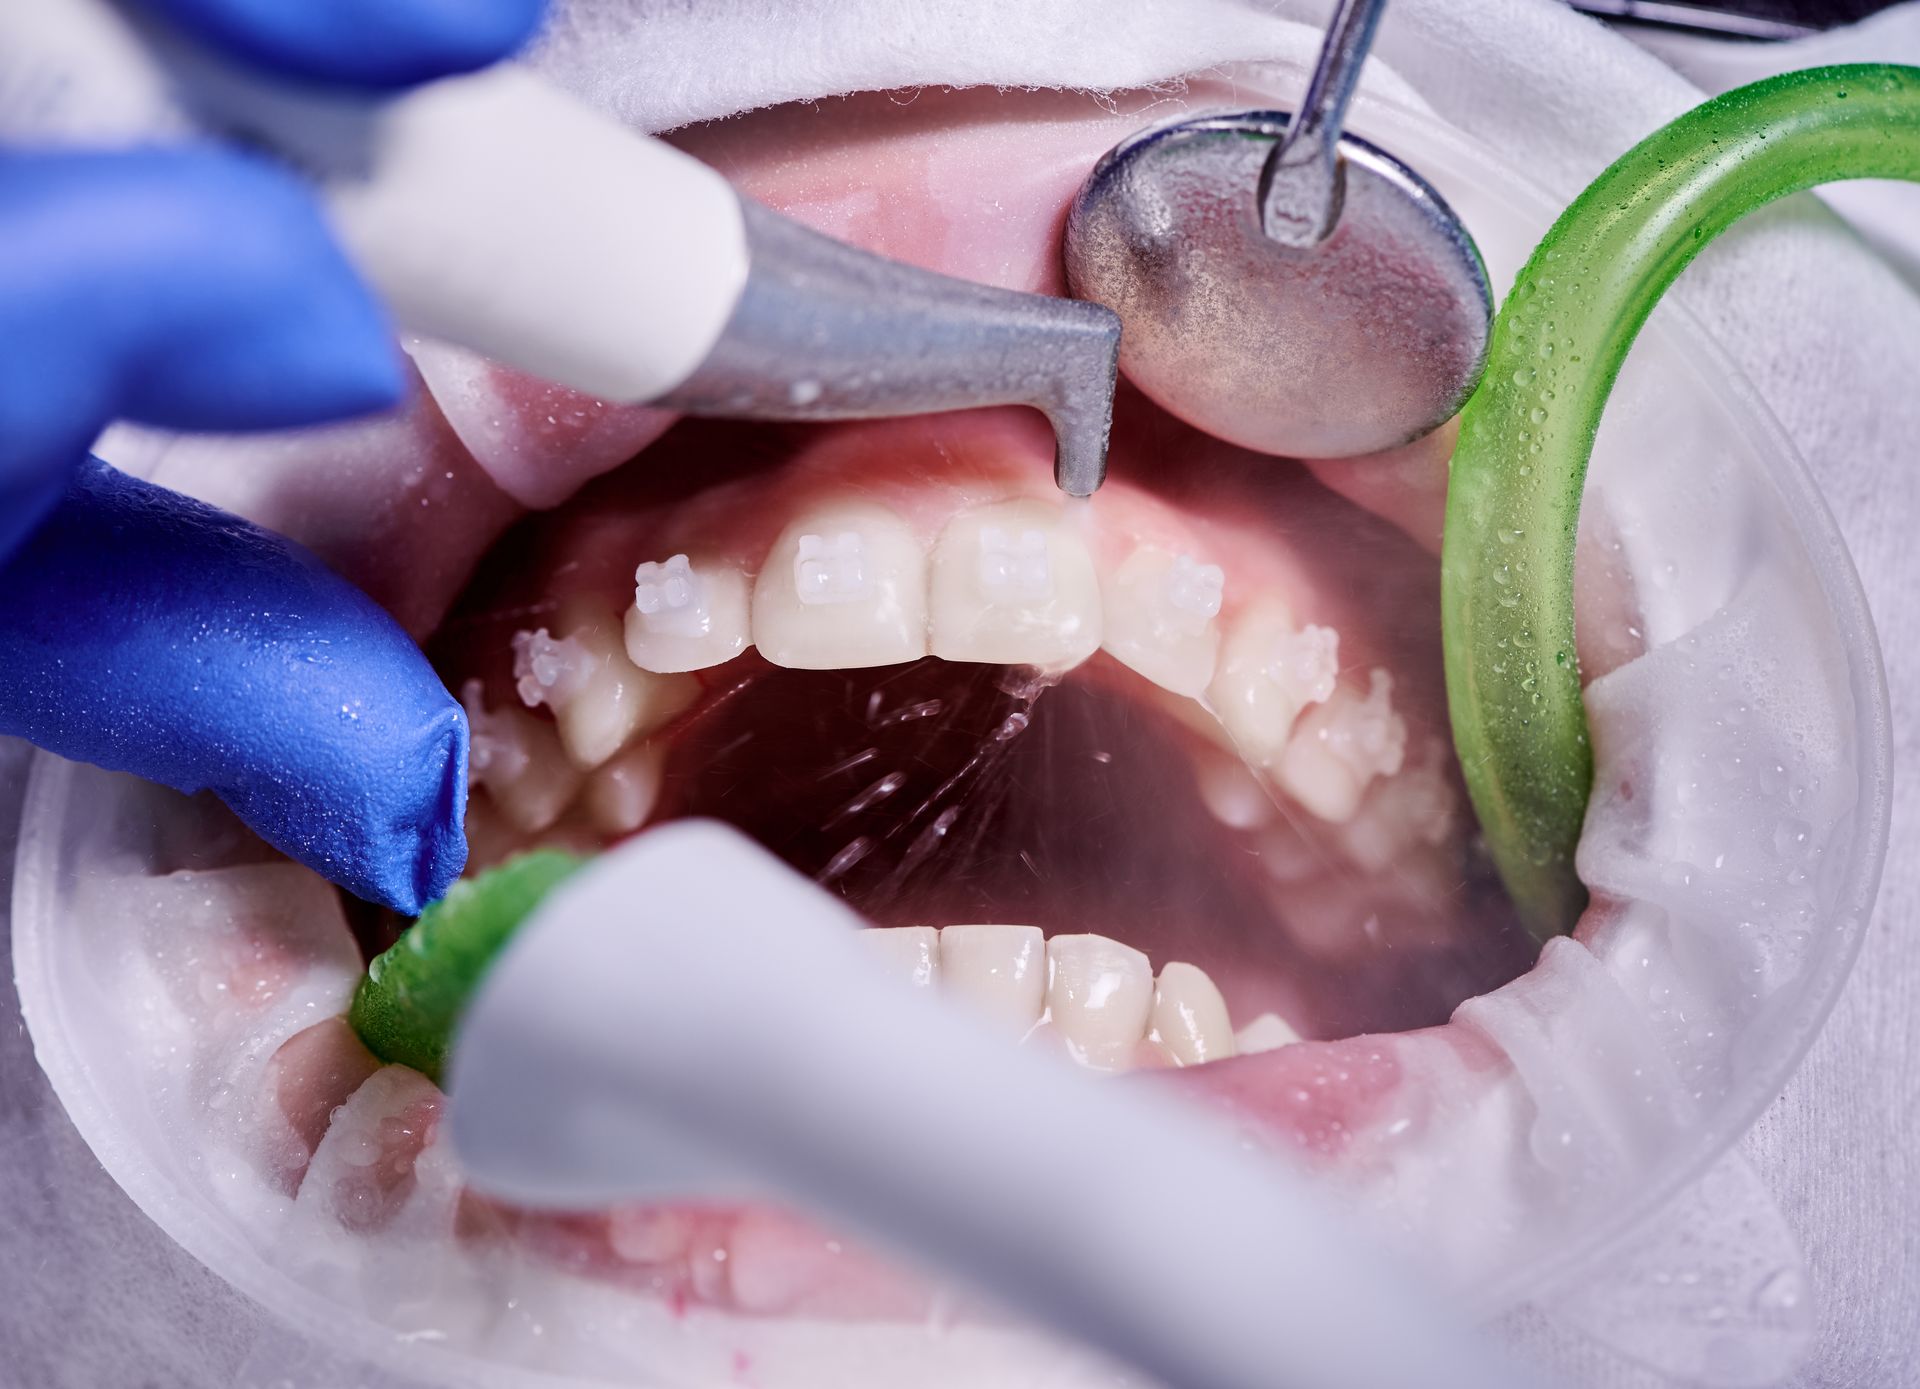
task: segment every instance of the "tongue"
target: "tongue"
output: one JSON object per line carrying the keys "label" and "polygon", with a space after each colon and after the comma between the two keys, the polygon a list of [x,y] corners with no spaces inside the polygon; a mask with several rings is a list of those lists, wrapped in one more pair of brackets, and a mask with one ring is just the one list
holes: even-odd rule
{"label": "tongue", "polygon": [[967,1017],[889,984],[855,944],[859,918],[734,831],[689,821],[650,832],[609,853],[553,895],[502,956],[468,1014],[453,1063],[453,1138],[476,1186],[525,1205],[578,1208],[634,1197],[778,1194],[952,1271],[1062,1329],[1182,1386],[1491,1386],[1516,1382],[1429,1309],[1395,1271],[1375,1264],[1287,1174],[1253,1158],[1215,1119],[1170,1097],[1091,1084],[1067,1067],[1006,1047]]}

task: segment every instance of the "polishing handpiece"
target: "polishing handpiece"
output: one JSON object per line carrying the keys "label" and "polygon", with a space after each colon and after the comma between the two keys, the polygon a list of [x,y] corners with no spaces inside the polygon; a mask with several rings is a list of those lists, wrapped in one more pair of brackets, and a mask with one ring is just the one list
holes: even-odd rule
{"label": "polishing handpiece", "polygon": [[[1218,1115],[1155,1087],[1094,1082],[1063,1059],[1018,1047],[938,993],[904,987],[861,948],[859,916],[733,829],[691,820],[649,830],[567,876],[531,860],[506,890],[540,902],[487,965],[463,956],[497,937],[396,946],[396,978],[362,986],[416,1019],[471,972],[480,987],[462,1006],[448,1073],[452,1138],[468,1182],[522,1205],[575,1210],[622,1200],[726,1201],[767,1197],[808,1210],[934,1267],[1182,1389],[1500,1388],[1522,1382],[1334,1211],[1276,1157],[1257,1157]],[[459,966],[438,981],[423,977],[433,959]]]}
{"label": "polishing handpiece", "polygon": [[1120,321],[1102,306],[973,284],[854,250],[742,199],[719,174],[667,145],[627,129],[522,70],[504,66],[388,96],[342,92],[270,80],[108,0],[65,0],[59,5],[0,5],[0,139],[51,144],[124,145],[209,132],[271,150],[313,179],[342,245],[403,326],[613,402],[648,402],[694,414],[781,420],[853,420],[1019,403],[1045,412],[1057,434],[1056,481],[1069,494],[1087,496],[1104,480]]}

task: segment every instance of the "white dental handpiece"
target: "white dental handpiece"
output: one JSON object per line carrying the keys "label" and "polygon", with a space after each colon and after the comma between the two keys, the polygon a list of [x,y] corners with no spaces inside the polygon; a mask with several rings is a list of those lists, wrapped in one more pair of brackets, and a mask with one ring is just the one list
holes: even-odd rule
{"label": "white dental handpiece", "polygon": [[621,1200],[781,1198],[965,1278],[1003,1302],[1135,1364],[1178,1389],[1516,1389],[1529,1380],[1491,1354],[1333,1211],[1292,1171],[1248,1152],[1220,1115],[1152,1088],[1094,1081],[1068,1064],[1013,1046],[933,991],[909,990],[874,967],[852,909],[728,827],[695,820],[654,828],[605,853],[556,890],[512,938],[469,1005],[457,1035],[449,1081],[451,1131],[467,1177],[478,1189],[526,1205],[578,1210]]}
{"label": "white dental handpiece", "polygon": [[976,285],[855,251],[743,200],[719,174],[662,142],[627,129],[525,71],[508,65],[382,97],[273,81],[103,0],[0,5],[0,141],[117,147],[209,132],[272,149],[313,181],[342,246],[403,326],[614,402],[650,402],[691,413],[777,419],[865,418],[1018,403],[1042,410],[1056,427],[1056,479],[1075,495],[1088,495],[1103,479],[1119,338],[1118,320],[1098,306]]}

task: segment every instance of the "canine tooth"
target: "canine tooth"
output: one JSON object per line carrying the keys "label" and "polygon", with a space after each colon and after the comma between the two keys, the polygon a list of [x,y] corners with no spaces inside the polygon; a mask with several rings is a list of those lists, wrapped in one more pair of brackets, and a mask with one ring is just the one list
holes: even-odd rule
{"label": "canine tooth", "polygon": [[1236,1038],[1238,1053],[1245,1055],[1261,1053],[1298,1042],[1302,1039],[1289,1024],[1275,1013],[1265,1012],[1241,1029]]}
{"label": "canine tooth", "polygon": [[938,932],[934,927],[916,926],[893,928],[870,928],[858,933],[858,938],[888,973],[917,988],[933,986],[940,974],[941,959]]}
{"label": "canine tooth", "polygon": [[1203,695],[1214,676],[1220,642],[1216,619],[1222,600],[1224,573],[1218,565],[1200,563],[1191,554],[1174,554],[1157,546],[1143,545],[1125,560],[1103,588],[1104,649],[1128,667],[1166,689],[1195,699]]}
{"label": "canine tooth", "polygon": [[1297,630],[1287,607],[1275,598],[1256,603],[1233,624],[1226,635],[1216,675],[1208,692],[1228,736],[1247,760],[1261,767],[1272,765],[1282,757],[1295,721],[1306,704],[1323,702],[1333,694],[1338,667],[1338,635],[1329,628],[1311,625]]}
{"label": "canine tooth", "polygon": [[665,752],[651,742],[641,742],[624,749],[589,775],[581,798],[594,827],[606,835],[624,835],[639,829],[651,815],[659,797]]}
{"label": "canine tooth", "polygon": [[1102,614],[1097,575],[1085,543],[1063,523],[1056,507],[1036,502],[1008,502],[964,512],[950,521],[935,547],[931,578],[931,650],[947,660],[1066,668],[1084,661],[1101,644]]}
{"label": "canine tooth", "polygon": [[683,675],[659,675],[639,669],[628,658],[620,632],[610,613],[592,603],[572,603],[562,609],[560,625],[567,635],[556,642],[545,630],[517,633],[513,639],[517,687],[523,701],[530,706],[544,702],[552,708],[562,744],[573,761],[584,771],[599,766],[635,736],[660,728],[691,703],[698,691],[698,683]]}
{"label": "canine tooth", "polygon": [[1219,989],[1205,972],[1190,964],[1177,962],[1164,966],[1155,987],[1150,1024],[1152,1034],[1178,1066],[1196,1065],[1236,1055],[1237,1046],[1227,1007]]}
{"label": "canine tooth", "polygon": [[581,774],[564,753],[555,727],[511,705],[490,712],[483,704],[481,681],[469,680],[461,693],[470,723],[470,781],[485,788],[504,818],[528,835],[546,829],[557,821],[580,787]]}
{"label": "canine tooth", "polygon": [[764,656],[776,665],[806,669],[870,667],[908,662],[927,654],[926,560],[913,534],[894,512],[867,503],[842,503],[805,515],[781,533],[760,572],[752,598],[752,636]]}
{"label": "canine tooth", "polygon": [[1076,1060],[1092,1069],[1117,1070],[1127,1067],[1136,1044],[1145,1037],[1153,1004],[1153,977],[1147,955],[1110,938],[1092,934],[1055,936],[1048,941],[1049,975],[1046,997],[1049,1019]]}
{"label": "canine tooth", "polygon": [[1277,813],[1270,790],[1235,753],[1203,746],[1195,756],[1196,786],[1203,803],[1218,822],[1229,828],[1243,830],[1258,829],[1272,822]]}
{"label": "canine tooth", "polygon": [[1046,945],[1040,928],[1020,925],[973,924],[948,926],[940,932],[940,971],[944,986],[964,999],[996,1024],[1003,1024],[1015,1037],[1024,1036],[1041,1018],[1047,986]]}
{"label": "canine tooth", "polygon": [[1407,733],[1405,723],[1391,708],[1392,679],[1386,672],[1377,668],[1370,673],[1369,692],[1364,698],[1346,688],[1302,719],[1283,755],[1276,773],[1281,786],[1310,813],[1331,824],[1351,821],[1369,784],[1377,776],[1392,776],[1402,766]]}
{"label": "canine tooth", "polygon": [[741,653],[749,643],[749,590],[747,576],[729,565],[703,562],[696,566],[686,554],[675,554],[664,561],[641,562],[635,572],[635,601],[625,614],[625,645],[629,658],[641,669],[664,674],[687,672],[720,664]]}

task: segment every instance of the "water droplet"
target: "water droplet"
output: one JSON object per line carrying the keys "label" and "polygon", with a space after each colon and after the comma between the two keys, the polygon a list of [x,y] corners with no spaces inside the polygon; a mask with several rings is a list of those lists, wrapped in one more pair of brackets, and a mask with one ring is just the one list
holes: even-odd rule
{"label": "water droplet", "polygon": [[1535,406],[1529,412],[1529,418],[1535,425],[1544,423],[1547,418],[1547,412],[1543,407]]}

